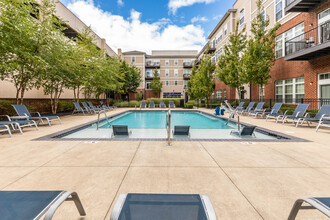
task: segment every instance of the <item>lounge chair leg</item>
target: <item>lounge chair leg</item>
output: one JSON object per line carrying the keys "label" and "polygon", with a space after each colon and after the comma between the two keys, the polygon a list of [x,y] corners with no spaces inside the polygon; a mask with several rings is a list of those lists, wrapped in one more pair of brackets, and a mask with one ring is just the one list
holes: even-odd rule
{"label": "lounge chair leg", "polygon": [[19,130],[21,134],[23,134],[22,130],[19,124],[17,122],[16,125]]}
{"label": "lounge chair leg", "polygon": [[304,201],[300,199],[298,199],[293,206],[289,215],[288,220],[295,220],[296,217],[299,210],[301,206]]}
{"label": "lounge chair leg", "polygon": [[62,124],[61,119],[57,116],[59,123]]}
{"label": "lounge chair leg", "polygon": [[48,125],[51,126],[50,120],[47,118]]}

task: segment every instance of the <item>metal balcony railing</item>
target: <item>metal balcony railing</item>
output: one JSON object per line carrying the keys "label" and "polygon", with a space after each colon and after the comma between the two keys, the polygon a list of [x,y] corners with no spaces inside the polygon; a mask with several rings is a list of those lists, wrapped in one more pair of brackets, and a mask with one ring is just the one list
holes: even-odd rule
{"label": "metal balcony railing", "polygon": [[160,63],[146,63],[146,67],[148,67],[153,68],[160,67]]}
{"label": "metal balcony railing", "polygon": [[286,0],[286,8],[288,6],[296,0]]}
{"label": "metal balcony railing", "polygon": [[325,23],[324,23],[319,26],[312,29],[285,42],[285,54],[286,56],[296,52],[322,44],[329,42],[330,42],[330,20]]}
{"label": "metal balcony railing", "polygon": [[192,67],[193,66],[193,62],[183,62],[183,66],[186,67]]}

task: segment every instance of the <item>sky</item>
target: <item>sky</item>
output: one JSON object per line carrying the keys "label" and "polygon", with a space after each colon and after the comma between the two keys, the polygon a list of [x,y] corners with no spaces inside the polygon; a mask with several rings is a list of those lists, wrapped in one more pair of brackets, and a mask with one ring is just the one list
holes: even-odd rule
{"label": "sky", "polygon": [[102,38],[105,38],[108,45],[116,52],[119,47],[123,52],[135,50],[146,52],[150,54],[152,50],[199,50],[204,46],[207,41],[207,37],[228,9],[232,8],[234,0],[60,0],[65,5],[96,33]]}

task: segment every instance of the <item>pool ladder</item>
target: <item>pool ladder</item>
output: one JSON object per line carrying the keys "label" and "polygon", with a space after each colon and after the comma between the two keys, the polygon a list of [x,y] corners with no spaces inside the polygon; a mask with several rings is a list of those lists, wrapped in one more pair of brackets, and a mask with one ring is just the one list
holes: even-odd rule
{"label": "pool ladder", "polygon": [[99,128],[100,117],[101,113],[104,113],[106,119],[109,124],[108,116],[107,118],[106,110],[102,110],[98,112],[97,127],[97,131]]}
{"label": "pool ladder", "polygon": [[171,110],[169,109],[167,113],[167,118],[166,116],[167,122],[167,135],[168,133],[167,141],[167,145],[170,146],[171,144]]}
{"label": "pool ladder", "polygon": [[229,116],[227,121],[226,124],[227,125],[236,114],[237,116],[237,120],[238,132],[240,132],[240,119],[239,115],[236,110],[232,108],[232,107],[227,101],[227,99],[225,102],[226,106],[222,105],[221,105],[220,109],[222,108],[228,111],[229,112]]}

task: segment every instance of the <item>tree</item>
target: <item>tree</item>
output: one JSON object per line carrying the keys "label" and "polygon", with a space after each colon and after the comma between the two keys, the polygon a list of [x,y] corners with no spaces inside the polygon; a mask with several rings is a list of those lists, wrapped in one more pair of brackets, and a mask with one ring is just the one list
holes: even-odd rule
{"label": "tree", "polygon": [[245,50],[246,42],[245,27],[240,31],[238,30],[239,24],[237,23],[235,30],[235,32],[230,34],[229,39],[229,44],[224,46],[224,55],[220,56],[218,63],[217,76],[221,81],[233,88],[240,94],[241,86],[245,83],[245,79],[242,75],[242,61],[240,53]]}
{"label": "tree", "polygon": [[267,29],[269,25],[269,18],[267,15],[266,19],[263,13],[262,14],[263,9],[261,0],[257,0],[257,16],[253,20],[251,24],[251,37],[247,43],[247,47],[242,58],[243,69],[243,75],[246,81],[250,83],[250,89],[253,84],[261,85],[262,84],[266,84],[270,76],[269,74],[271,66],[275,63],[275,55],[274,51],[275,45],[276,30],[280,27],[279,23],[275,24],[273,28]]}
{"label": "tree", "polygon": [[123,74],[124,80],[123,86],[122,86],[124,93],[128,94],[128,93],[132,92],[136,92],[136,90],[139,86],[141,82],[141,73],[139,69],[136,66],[128,64],[126,61],[122,60],[121,62],[120,60],[120,72]]}
{"label": "tree", "polygon": [[160,81],[159,74],[157,69],[155,69],[153,73],[153,79],[150,85],[150,86],[153,91],[155,95],[157,95],[161,92],[162,88],[162,83]]}

